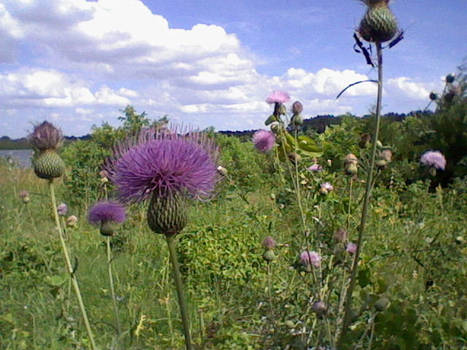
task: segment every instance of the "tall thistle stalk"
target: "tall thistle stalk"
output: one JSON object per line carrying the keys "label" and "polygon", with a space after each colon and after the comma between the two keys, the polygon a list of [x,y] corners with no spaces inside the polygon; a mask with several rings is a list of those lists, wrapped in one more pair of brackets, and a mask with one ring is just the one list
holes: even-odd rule
{"label": "tall thistle stalk", "polygon": [[[357,248],[354,257],[350,274],[350,282],[347,290],[341,334],[338,338],[337,349],[341,349],[351,321],[352,295],[355,287],[359,260],[362,247],[366,223],[368,215],[368,210],[371,194],[373,181],[373,177],[380,124],[383,86],[383,62],[382,43],[391,39],[396,35],[398,28],[396,19],[388,6],[389,0],[362,0],[367,6],[367,10],[363,18],[360,23],[358,30],[359,35],[366,41],[375,44],[377,56],[378,78],[377,84],[378,84],[376,111],[376,122],[372,137],[372,147],[370,159],[370,165],[367,176],[365,194],[362,209],[360,224],[358,230]],[[393,46],[390,43],[389,47]]]}
{"label": "tall thistle stalk", "polygon": [[365,193],[362,210],[360,223],[358,231],[357,249],[353,260],[350,277],[350,283],[347,292],[344,313],[344,318],[342,330],[341,339],[345,336],[347,330],[350,322],[352,297],[353,291],[355,287],[358,265],[368,213],[368,208],[370,200],[373,178],[373,174],[375,166],[375,162],[381,115],[382,92],[383,88],[383,60],[381,43],[377,42],[376,44],[378,63],[378,87],[376,111],[376,123],[373,135],[373,139],[370,160],[370,166],[367,177]]}
{"label": "tall thistle stalk", "polygon": [[90,341],[90,345],[92,350],[96,350],[97,349],[84,304],[74,269],[71,263],[70,256],[66,245],[57,210],[54,187],[53,183],[53,179],[49,179],[49,187],[51,198],[52,207],[54,214],[56,226],[59,233],[59,236],[63,252],[65,259],[67,271],[69,273],[72,284],[78,301],[79,306],[85,325],[88,336]]}
{"label": "tall thistle stalk", "polygon": [[108,269],[109,281],[117,331],[117,347],[122,333],[118,307],[113,279],[112,268],[111,237],[116,234],[117,225],[123,223],[126,218],[125,208],[120,203],[112,201],[102,201],[97,203],[89,209],[88,216],[88,221],[94,225],[100,226],[100,234],[106,238],[107,265]]}
{"label": "tall thistle stalk", "polygon": [[70,259],[70,255],[67,248],[57,209],[53,180],[62,176],[65,170],[65,164],[57,152],[63,141],[63,137],[62,132],[49,122],[46,121],[34,127],[33,131],[29,136],[29,140],[36,152],[33,161],[34,171],[37,176],[48,181],[50,193],[52,208],[54,214],[56,226],[61,244],[65,260],[67,272],[68,272],[75,292],[89,338],[91,350],[97,350],[81,294],[76,275]]}
{"label": "tall thistle stalk", "polygon": [[187,350],[193,350],[187,305],[175,247],[176,236],[181,233],[188,221],[188,213],[189,199],[209,198],[212,193],[219,178],[217,168],[218,147],[205,134],[196,132],[188,132],[176,128],[170,132],[166,130],[144,130],[134,139],[127,140],[116,149],[113,159],[110,159],[106,167],[111,181],[117,186],[121,199],[126,202],[139,202],[150,200],[147,212],[147,223],[151,230],[155,233],[164,235],[167,243],[174,277],[174,282],[177,292],[186,346]]}

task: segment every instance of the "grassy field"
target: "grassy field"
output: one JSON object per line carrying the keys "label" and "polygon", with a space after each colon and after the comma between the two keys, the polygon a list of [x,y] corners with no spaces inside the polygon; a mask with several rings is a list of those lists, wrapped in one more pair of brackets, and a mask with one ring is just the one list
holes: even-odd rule
{"label": "grassy field", "polygon": [[[212,202],[195,204],[192,210],[190,223],[179,238],[178,251],[188,295],[192,332],[196,348],[215,349],[305,349],[307,343],[332,346],[339,319],[336,294],[322,289],[339,290],[349,268],[350,256],[331,243],[334,232],[347,225],[352,236],[358,224],[358,199],[349,205],[348,180],[343,176],[330,173],[322,176],[333,177],[335,191],[324,198],[311,189],[303,193],[307,220],[313,244],[324,256],[320,276],[312,276],[297,269],[297,257],[305,246],[298,209],[286,186],[259,185],[255,190],[244,190],[235,179],[227,179],[221,185],[217,196]],[[418,183],[407,186],[375,187],[368,228],[368,236],[363,252],[355,298],[356,315],[348,343],[350,349],[355,343],[382,349],[460,349],[465,343],[465,228],[466,196],[462,182],[448,190],[439,188],[431,193],[427,184]],[[89,344],[64,265],[46,181],[37,179],[31,169],[10,168],[4,163],[0,168],[0,243],[0,349],[85,349]],[[168,265],[168,255],[164,238],[149,231],[145,220],[145,207],[131,207],[129,218],[112,240],[114,275],[122,332],[118,338],[108,281],[105,242],[97,229],[87,223],[85,207],[69,207],[68,215],[78,216],[77,227],[66,229],[66,236],[98,347],[102,349],[180,349],[184,347],[178,308]],[[269,264],[263,259],[262,239],[268,235],[272,235],[279,244],[275,251],[277,259]],[[330,308],[324,316],[313,311],[311,298],[321,292]],[[57,181],[58,202],[68,202],[64,185]],[[29,190],[31,201],[25,205],[18,196],[21,190]],[[359,198],[363,190],[362,184],[355,183],[353,189],[353,198]],[[374,304],[383,297],[390,303],[380,311]]]}

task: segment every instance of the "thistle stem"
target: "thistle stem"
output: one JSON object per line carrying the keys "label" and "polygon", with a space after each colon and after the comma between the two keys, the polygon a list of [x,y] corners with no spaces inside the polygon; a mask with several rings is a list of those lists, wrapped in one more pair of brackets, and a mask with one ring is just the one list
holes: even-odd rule
{"label": "thistle stem", "polygon": [[190,332],[190,326],[186,303],[185,300],[183,290],[183,286],[179,269],[179,265],[175,249],[175,235],[166,235],[166,240],[168,245],[170,258],[172,265],[173,272],[174,276],[174,280],[177,291],[178,298],[184,331],[186,350],[193,350]]}
{"label": "thistle stem", "polygon": [[97,349],[91,329],[90,324],[88,319],[78,283],[69,255],[68,249],[65,242],[57,210],[53,180],[49,180],[49,186],[53,211],[57,228],[65,259],[67,269],[71,279],[82,315],[88,335],[90,343],[91,350],[97,350]]}
{"label": "thistle stem", "polygon": [[114,286],[113,280],[112,269],[112,264],[111,266],[112,260],[111,253],[110,236],[106,236],[107,250],[107,261],[108,267],[109,281],[111,293],[113,304],[115,315],[117,327],[117,344],[121,334],[121,328],[118,309],[117,303]]}
{"label": "thistle stem", "polygon": [[350,281],[346,296],[346,299],[344,313],[344,319],[341,334],[339,338],[337,349],[340,349],[350,324],[352,297],[353,291],[355,287],[357,273],[360,253],[363,241],[363,237],[368,213],[368,209],[371,193],[373,178],[373,172],[375,163],[376,145],[378,140],[381,115],[382,94],[383,88],[383,62],[382,47],[380,42],[376,43],[378,66],[378,86],[376,110],[376,123],[373,138],[370,166],[366,183],[365,195],[362,210],[361,219],[358,232],[357,249],[354,257],[350,277]]}

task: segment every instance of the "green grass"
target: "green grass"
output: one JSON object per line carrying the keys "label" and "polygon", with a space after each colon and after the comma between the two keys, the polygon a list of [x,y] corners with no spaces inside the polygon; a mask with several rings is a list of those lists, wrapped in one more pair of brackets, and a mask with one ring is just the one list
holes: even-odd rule
{"label": "green grass", "polygon": [[[285,191],[283,185],[274,186],[266,182],[246,194],[247,202],[238,195],[239,188],[224,185],[213,202],[193,204],[190,223],[179,238],[178,251],[187,290],[193,339],[199,349],[285,349],[302,349],[307,338],[314,344],[327,337],[328,327],[333,333],[339,316],[331,310],[324,319],[311,312],[309,298],[321,290],[311,275],[296,271],[294,264],[305,242],[293,195]],[[460,183],[456,190],[428,191],[428,186],[419,183],[395,188],[377,187],[374,192],[355,301],[361,314],[351,327],[349,344],[363,337],[366,345],[369,337],[364,334],[369,318],[376,317],[372,348],[383,349],[456,349],[465,344],[465,243],[459,238],[465,238],[466,196]],[[47,183],[36,178],[31,170],[0,166],[0,349],[87,349],[88,341],[77,304],[70,287],[49,203]],[[129,218],[113,241],[113,269],[123,334],[119,342],[123,349],[182,349],[184,345],[180,318],[168,262],[168,254],[164,237],[151,233],[145,222],[144,207],[131,207]],[[77,262],[77,274],[96,341],[100,349],[110,349],[115,342],[116,330],[107,272],[105,242],[96,229],[86,223],[86,208],[71,208],[68,213],[79,217],[78,227],[66,231],[72,256]],[[316,194],[314,182],[305,192],[305,212],[314,249],[321,249],[329,287],[338,289],[350,260],[347,255],[340,264],[329,260],[333,232],[345,225],[347,209],[346,181],[341,175],[329,174],[337,190],[326,197]],[[272,263],[272,305],[269,305],[266,262],[262,259],[261,240],[268,234],[281,243],[277,250],[278,259]],[[351,240],[355,240],[359,209],[354,199],[350,224]],[[387,311],[376,313],[372,305],[380,296],[387,296],[391,302]],[[25,206],[17,196],[22,189],[31,192],[31,201]],[[70,202],[63,196],[64,186],[57,182],[58,202]],[[339,293],[329,293],[328,303],[335,305]],[[356,184],[354,193],[357,199],[363,191],[363,184]],[[272,192],[281,200],[274,201],[270,197]]]}

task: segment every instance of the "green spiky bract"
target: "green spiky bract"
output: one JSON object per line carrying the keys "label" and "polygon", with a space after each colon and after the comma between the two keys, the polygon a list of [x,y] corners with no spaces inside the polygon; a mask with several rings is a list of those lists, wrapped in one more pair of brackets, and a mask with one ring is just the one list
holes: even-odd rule
{"label": "green spiky bract", "polygon": [[65,170],[65,164],[59,155],[53,150],[47,150],[42,152],[33,160],[34,170],[35,174],[40,178],[50,180],[62,176]]}
{"label": "green spiky bract", "polygon": [[159,195],[158,193],[154,193],[148,207],[147,218],[149,226],[153,232],[168,235],[174,235],[182,231],[187,223],[187,203],[186,199],[182,194],[176,193],[165,195]]}
{"label": "green spiky bract", "polygon": [[365,0],[364,2],[368,7],[367,11],[359,26],[358,31],[361,37],[368,42],[385,42],[392,39],[396,35],[398,28],[396,19],[392,12],[388,6],[388,1],[384,0]]}

